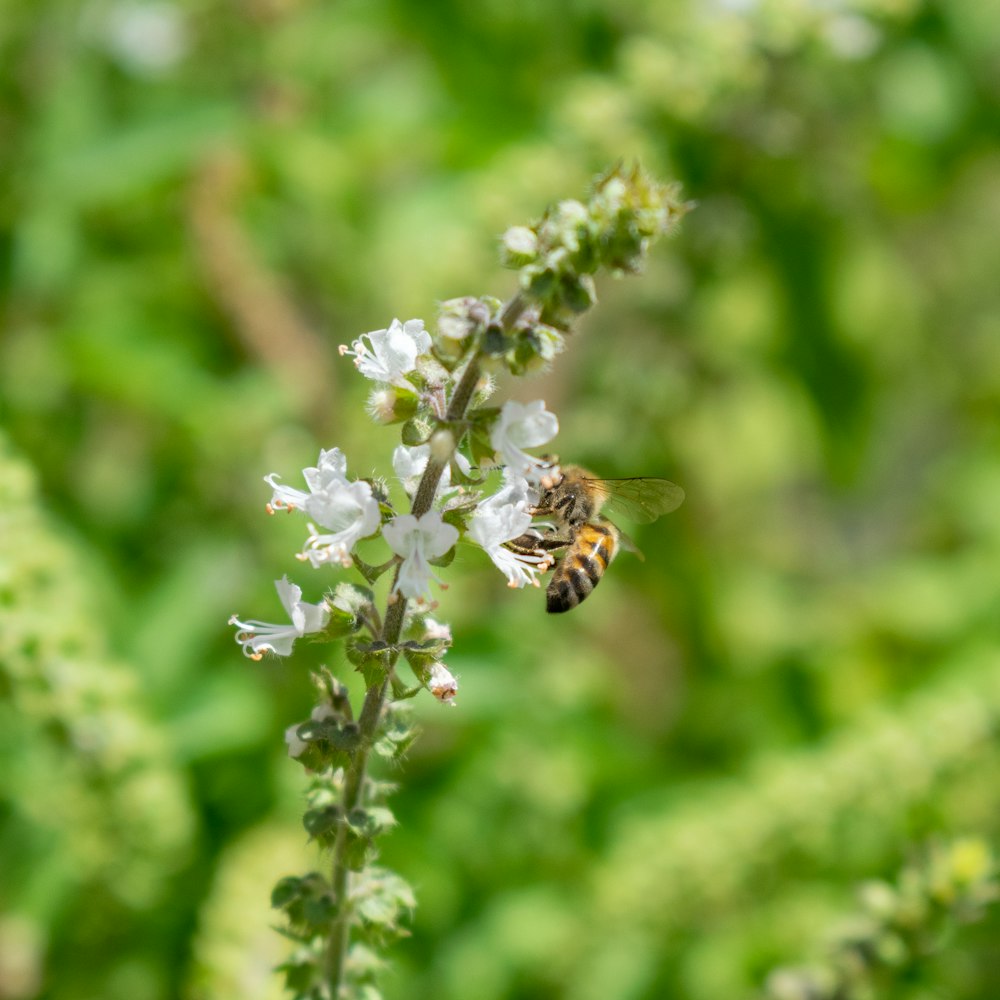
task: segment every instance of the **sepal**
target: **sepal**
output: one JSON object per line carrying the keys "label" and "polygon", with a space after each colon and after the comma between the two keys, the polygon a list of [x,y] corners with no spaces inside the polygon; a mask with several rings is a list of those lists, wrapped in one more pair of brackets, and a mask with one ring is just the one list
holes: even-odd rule
{"label": "sepal", "polygon": [[361,934],[367,943],[377,946],[384,946],[409,933],[402,924],[411,915],[416,906],[415,896],[409,884],[395,873],[373,865],[354,889],[355,911],[359,919]]}
{"label": "sepal", "polygon": [[319,773],[347,765],[351,755],[357,750],[360,740],[358,725],[351,721],[344,721],[339,717],[332,714],[324,718],[312,719],[291,728],[286,734],[290,755],[309,771]]}
{"label": "sepal", "polygon": [[282,910],[289,922],[290,929],[303,935],[299,940],[307,940],[319,933],[326,933],[338,913],[337,903],[328,880],[319,872],[311,872],[303,876],[291,876],[281,879],[272,890],[271,901],[272,908]]}
{"label": "sepal", "polygon": [[346,851],[347,866],[353,871],[362,872],[375,854],[375,839],[397,823],[391,811],[384,807],[377,806],[365,808],[358,807],[350,811],[345,818],[348,839]]}
{"label": "sepal", "polygon": [[348,659],[363,676],[367,689],[381,684],[386,677],[389,667],[391,647],[382,640],[365,641],[355,638],[347,643],[345,651]]}
{"label": "sepal", "polygon": [[434,425],[426,418],[418,416],[406,421],[403,425],[401,431],[401,442],[409,447],[414,447],[427,443],[434,429]]}
{"label": "sepal", "polygon": [[336,840],[338,829],[342,821],[342,809],[336,802],[327,804],[308,809],[303,816],[303,825],[311,841],[316,841],[322,846],[328,848],[333,846]]}

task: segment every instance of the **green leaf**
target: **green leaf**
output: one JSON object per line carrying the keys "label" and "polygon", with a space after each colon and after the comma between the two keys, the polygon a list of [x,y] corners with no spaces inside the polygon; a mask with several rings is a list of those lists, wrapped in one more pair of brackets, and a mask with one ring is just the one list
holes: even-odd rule
{"label": "green leaf", "polygon": [[285,962],[276,967],[277,971],[284,973],[285,983],[286,988],[296,994],[295,1000],[312,1000],[313,992],[320,975],[320,957],[311,951],[302,948]]}
{"label": "green leaf", "polygon": [[385,572],[396,564],[397,560],[393,558],[382,564],[376,566],[368,563],[361,559],[357,554],[352,554],[352,560],[354,565],[365,578],[370,583],[374,584]]}
{"label": "green leaf", "polygon": [[427,560],[430,564],[436,567],[446,567],[452,563],[455,557],[456,548],[453,546],[449,550],[439,557]]}
{"label": "green leaf", "polygon": [[392,695],[394,700],[407,700],[413,698],[423,690],[422,685],[410,686],[406,685],[398,675],[394,671],[390,676],[390,681],[392,689]]}

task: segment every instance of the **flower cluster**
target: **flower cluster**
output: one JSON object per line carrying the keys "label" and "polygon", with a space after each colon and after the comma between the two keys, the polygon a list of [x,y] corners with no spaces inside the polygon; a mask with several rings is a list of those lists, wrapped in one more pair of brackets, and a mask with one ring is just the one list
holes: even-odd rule
{"label": "flower cluster", "polygon": [[505,266],[518,270],[521,288],[538,309],[541,323],[565,332],[574,319],[597,301],[592,275],[602,267],[618,274],[639,272],[652,239],[671,230],[692,206],[680,200],[677,186],[657,184],[637,167],[626,169],[617,166],[596,180],[587,204],[573,199],[557,202],[533,225],[510,227],[502,238],[502,253]]}
{"label": "flower cluster", "polygon": [[[589,202],[560,202],[535,225],[509,230],[503,241],[504,263],[519,270],[519,292],[506,303],[487,296],[455,298],[443,303],[432,327],[415,318],[363,334],[339,350],[371,385],[366,409],[379,425],[401,425],[388,480],[353,476],[339,447],[321,451],[316,466],[303,469],[304,489],[287,485],[274,472],[264,478],[272,493],[266,510],[304,514],[307,533],[297,557],[333,581],[317,604],[304,601],[301,588],[284,577],[275,584],[289,621],[279,624],[232,616],[237,641],[250,659],[289,654],[298,639],[345,640],[344,654],[365,681],[364,705],[354,713],[346,686],[325,668],[312,675],[320,701],[308,719],[286,729],[287,753],[311,774],[304,826],[310,838],[334,852],[330,877],[315,872],[281,881],[271,900],[287,917],[286,933],[301,946],[283,968],[297,1000],[319,996],[372,995],[372,962],[359,962],[349,943],[382,945],[402,933],[401,922],[413,905],[412,893],[402,880],[374,866],[375,840],[395,822],[384,802],[388,786],[366,776],[370,755],[400,761],[415,735],[405,721],[403,700],[425,690],[442,704],[454,705],[459,682],[445,662],[453,638],[447,626],[432,619],[433,593],[461,541],[482,550],[514,589],[533,584],[553,563],[531,518],[557,466],[538,454],[558,434],[558,420],[542,400],[487,406],[497,372],[523,375],[547,366],[564,348],[572,320],[595,301],[593,275],[601,266],[619,272],[636,271],[650,238],[669,229],[683,209],[671,190],[652,183],[641,172],[618,169],[599,179]],[[377,606],[374,589],[384,575],[390,580],[382,607]],[[409,687],[396,669],[405,661],[416,683]]]}
{"label": "flower cluster", "polygon": [[[431,463],[442,466],[429,508],[418,514],[397,511],[388,490],[371,480],[350,478],[344,453],[337,447],[321,451],[316,466],[303,469],[304,490],[287,485],[274,472],[264,477],[272,492],[267,512],[296,511],[306,515],[308,533],[298,557],[314,567],[356,568],[373,584],[376,571],[394,569],[393,593],[420,610],[431,605],[431,584],[445,585],[434,572],[449,561],[461,537],[481,547],[514,588],[537,583],[537,576],[552,564],[549,555],[514,552],[504,546],[525,532],[531,522],[530,508],[537,497],[537,482],[551,466],[528,451],[548,444],[559,430],[556,416],[539,400],[525,404],[509,400],[498,410],[484,408],[469,415],[479,441],[489,446],[477,456],[483,463],[503,469],[503,483],[488,496],[470,488],[486,481],[474,479],[471,452],[473,432],[460,444],[456,434],[439,425],[423,444],[398,444],[392,456],[392,469],[404,495],[413,500]],[[341,353],[353,357],[359,373],[378,384],[374,392],[404,392],[413,399],[412,413],[434,417],[441,426],[440,372],[446,370],[434,354],[435,343],[422,321],[414,319],[363,335]],[[275,585],[291,622],[287,625],[231,618],[247,656],[258,659],[266,652],[288,655],[295,640],[311,633],[325,634],[333,605],[330,597],[317,604],[303,603],[301,589],[284,578]],[[442,663],[419,679],[441,702],[451,703],[458,685]],[[389,558],[377,568],[360,559],[357,550],[360,542],[380,535]],[[437,343],[445,343],[444,359],[449,361],[460,332],[451,326],[456,312],[446,304]]]}

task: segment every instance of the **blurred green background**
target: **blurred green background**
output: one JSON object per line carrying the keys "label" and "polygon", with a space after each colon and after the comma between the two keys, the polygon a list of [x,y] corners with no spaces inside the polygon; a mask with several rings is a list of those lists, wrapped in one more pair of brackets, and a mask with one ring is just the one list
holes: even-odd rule
{"label": "blurred green background", "polygon": [[[688,490],[680,512],[634,533],[647,558],[621,557],[583,613],[546,617],[539,591],[510,592],[482,552],[461,549],[439,615],[453,624],[461,696],[454,712],[418,698],[423,735],[397,776],[399,829],[384,841],[384,860],[417,887],[413,937],[394,948],[387,997],[501,1000],[753,997],[770,968],[815,954],[861,879],[893,873],[927,837],[1000,833],[1000,474],[997,405],[1000,400],[1000,11],[995,0],[578,0],[572,3],[267,0],[7,0],[0,12],[0,415],[0,998],[250,1000],[281,995],[271,969],[287,952],[267,905],[273,882],[317,863],[300,827],[304,775],[284,757],[283,728],[308,713],[317,647],[254,665],[240,656],[227,617],[281,617],[272,581],[288,572],[314,601],[332,579],[295,562],[303,522],[263,516],[268,471],[295,485],[322,445],[345,448],[353,474],[389,473],[396,431],[372,426],[362,410],[367,387],[335,347],[393,318],[432,317],[438,299],[513,290],[496,263],[496,236],[556,198],[582,196],[591,175],[623,156],[682,184],[699,206],[638,279],[600,284],[601,300],[549,375],[500,390],[546,401],[562,420],[556,451],[607,475],[666,475]],[[1000,918],[965,931],[894,998],[1000,996]]]}

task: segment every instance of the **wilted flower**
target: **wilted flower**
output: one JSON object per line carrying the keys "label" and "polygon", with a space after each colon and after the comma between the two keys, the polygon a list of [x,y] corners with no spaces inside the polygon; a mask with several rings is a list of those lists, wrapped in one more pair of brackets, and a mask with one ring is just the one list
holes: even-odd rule
{"label": "wilted flower", "polygon": [[432,510],[422,515],[419,519],[410,514],[394,517],[383,529],[383,537],[392,550],[403,558],[396,589],[406,598],[417,598],[426,595],[432,576],[429,561],[442,556],[456,543],[459,533],[454,526],[444,523],[440,513]]}
{"label": "wilted flower", "polygon": [[437,700],[445,704],[455,705],[453,699],[457,696],[458,687],[457,680],[443,663],[435,660],[430,669],[427,681],[427,687]]}
{"label": "wilted flower", "polygon": [[234,615],[228,621],[239,629],[235,637],[242,647],[245,655],[254,660],[260,660],[264,653],[269,651],[279,655],[290,655],[295,639],[308,633],[321,631],[328,622],[330,614],[324,603],[312,604],[301,601],[302,590],[285,577],[274,582],[281,601],[290,618],[290,625],[273,624],[255,620],[241,621]]}
{"label": "wilted flower", "polygon": [[356,366],[363,375],[376,381],[396,385],[416,392],[415,387],[404,377],[416,369],[417,357],[430,351],[431,339],[421,319],[413,319],[402,323],[394,318],[389,328],[370,332],[355,340],[350,349],[341,345],[340,354],[354,356]]}

